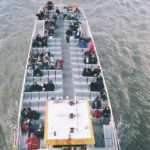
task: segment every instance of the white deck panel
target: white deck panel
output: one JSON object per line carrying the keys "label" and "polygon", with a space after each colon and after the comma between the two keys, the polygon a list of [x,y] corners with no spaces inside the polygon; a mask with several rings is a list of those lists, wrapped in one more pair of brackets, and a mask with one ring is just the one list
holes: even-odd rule
{"label": "white deck panel", "polygon": [[[74,139],[81,139],[92,138],[91,128],[90,127],[89,108],[88,101],[78,101],[78,104],[72,106],[70,105],[68,100],[62,100],[58,103],[55,101],[48,101],[48,139],[68,139],[70,136],[70,129],[71,127],[75,128],[74,133],[71,133],[71,138]],[[76,115],[75,118],[71,118],[69,117],[70,113],[72,113]],[[56,136],[54,136],[54,132],[56,132]]]}

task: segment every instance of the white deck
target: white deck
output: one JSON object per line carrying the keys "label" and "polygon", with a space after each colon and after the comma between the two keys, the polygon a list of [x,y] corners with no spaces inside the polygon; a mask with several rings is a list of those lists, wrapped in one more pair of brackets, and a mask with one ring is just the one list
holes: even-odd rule
{"label": "white deck", "polygon": [[[90,126],[90,122],[91,118],[89,118],[89,106],[87,101],[78,101],[78,104],[76,105],[71,106],[68,102],[68,100],[60,100],[60,102],[58,103],[54,101],[48,101],[48,139],[67,139],[71,137],[73,139],[79,139],[92,138],[92,135]],[[76,114],[75,115],[74,119],[69,117],[70,113]],[[74,133],[70,133],[70,128],[75,128],[75,129]],[[56,132],[56,136],[54,136],[54,132]]]}

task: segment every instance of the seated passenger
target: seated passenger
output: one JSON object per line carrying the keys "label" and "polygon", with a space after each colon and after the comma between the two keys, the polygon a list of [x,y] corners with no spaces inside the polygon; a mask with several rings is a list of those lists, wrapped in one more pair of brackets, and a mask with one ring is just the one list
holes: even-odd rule
{"label": "seated passenger", "polygon": [[79,25],[82,23],[77,20],[74,21],[75,30],[77,31],[77,29],[81,26]]}
{"label": "seated passenger", "polygon": [[105,92],[104,91],[101,95],[101,97],[103,101],[107,100],[107,96]]}
{"label": "seated passenger", "polygon": [[94,52],[90,52],[89,63],[92,64],[96,64],[97,62],[97,58],[95,53]]}
{"label": "seated passenger", "polygon": [[49,29],[50,25],[51,25],[49,20],[47,18],[45,21],[45,28],[48,29]]}
{"label": "seated passenger", "polygon": [[68,11],[67,7],[64,6],[63,11],[63,19],[66,19]]}
{"label": "seated passenger", "polygon": [[44,69],[48,69],[49,65],[49,57],[48,53],[45,53],[44,57],[43,58],[43,63]]}
{"label": "seated passenger", "polygon": [[33,73],[32,67],[30,65],[27,70],[27,77],[31,77]]}
{"label": "seated passenger", "polygon": [[79,14],[80,12],[79,8],[77,6],[75,10],[74,11],[74,12]]}
{"label": "seated passenger", "polygon": [[54,65],[54,69],[57,70],[61,69],[61,66],[58,58],[56,62]]}
{"label": "seated passenger", "polygon": [[33,47],[41,47],[42,43],[42,38],[40,34],[37,34],[37,35],[34,41],[33,42]]}
{"label": "seated passenger", "polygon": [[68,28],[66,32],[66,40],[69,44],[70,40],[70,36],[74,35],[73,34],[72,30],[69,28]]}
{"label": "seated passenger", "polygon": [[54,63],[55,61],[54,55],[52,54],[51,54],[49,59],[50,63]]}
{"label": "seated passenger", "polygon": [[40,34],[37,34],[36,39],[37,41],[42,43],[42,38]]}
{"label": "seated passenger", "polygon": [[101,73],[100,66],[98,64],[97,69],[96,67],[93,71],[93,76],[94,76],[98,77],[100,74]]}
{"label": "seated passenger", "polygon": [[104,89],[104,85],[102,76],[98,76],[97,79],[97,85],[100,92],[102,93]]}
{"label": "seated passenger", "polygon": [[44,137],[44,128],[43,124],[40,124],[38,128],[35,132],[35,133],[39,139],[43,139]]}
{"label": "seated passenger", "polygon": [[25,120],[26,118],[30,119],[31,115],[31,108],[27,106],[25,106],[22,111],[21,114],[22,120]]}
{"label": "seated passenger", "polygon": [[56,11],[57,15],[61,14],[60,13],[60,11],[57,6]]}
{"label": "seated passenger", "polygon": [[47,47],[47,38],[48,37],[44,36],[42,38],[42,47]]}
{"label": "seated passenger", "polygon": [[81,34],[81,30],[79,26],[75,34],[75,39],[80,39]]}
{"label": "seated passenger", "polygon": [[42,91],[42,87],[41,86],[37,84],[38,83],[34,81],[30,88],[30,92]]}
{"label": "seated passenger", "polygon": [[57,69],[56,64],[57,63],[49,63],[49,69],[53,69],[51,70]]}
{"label": "seated passenger", "polygon": [[38,120],[40,116],[40,113],[37,111],[33,110],[32,112],[31,110],[31,119],[36,120]]}
{"label": "seated passenger", "polygon": [[36,65],[37,65],[39,69],[43,69],[43,61],[41,57],[39,55],[35,63],[34,67],[34,69]]}
{"label": "seated passenger", "polygon": [[44,13],[42,9],[40,12],[35,15],[38,17],[39,21],[40,20],[44,19]]}
{"label": "seated passenger", "polygon": [[47,2],[48,10],[53,10],[54,9],[54,5],[52,1],[49,1]]}
{"label": "seated passenger", "polygon": [[61,69],[63,69],[64,65],[64,59],[62,58],[60,58],[59,61]]}
{"label": "seated passenger", "polygon": [[100,111],[96,109],[95,111],[94,109],[93,117],[95,118],[99,118],[100,116]]}
{"label": "seated passenger", "polygon": [[54,36],[54,27],[51,26],[49,30],[48,31],[48,35],[50,36]]}
{"label": "seated passenger", "polygon": [[26,92],[30,92],[30,88],[31,88],[29,83],[27,82],[25,83],[25,87],[24,91]]}
{"label": "seated passenger", "polygon": [[99,96],[97,96],[92,103],[92,108],[95,109],[100,109],[101,107],[101,102]]}
{"label": "seated passenger", "polygon": [[88,51],[87,50],[84,54],[84,62],[85,64],[89,64],[90,63],[91,53]]}
{"label": "seated passenger", "polygon": [[27,138],[26,143],[28,146],[28,150],[34,150],[39,148],[40,143],[38,138],[36,138],[38,137],[33,134],[35,133],[31,133],[30,135],[31,136]]}
{"label": "seated passenger", "polygon": [[28,131],[30,122],[30,119],[26,118],[25,119],[22,123],[21,126],[22,132],[26,133]]}
{"label": "seated passenger", "polygon": [[107,108],[106,106],[102,112],[103,116],[106,118],[110,118],[110,109],[108,105]]}
{"label": "seated passenger", "polygon": [[37,66],[35,66],[34,70],[34,74],[33,72],[34,76],[42,76],[43,74],[39,67]]}
{"label": "seated passenger", "polygon": [[93,42],[91,41],[93,40],[90,40],[87,45],[87,47],[90,52],[94,52],[95,51]]}
{"label": "seated passenger", "polygon": [[82,37],[80,37],[79,42],[78,44],[80,48],[86,48],[86,42],[84,38]]}
{"label": "seated passenger", "polygon": [[54,91],[55,90],[55,86],[53,82],[52,81],[51,79],[47,84],[43,84],[45,85],[43,86],[46,92],[47,91]]}
{"label": "seated passenger", "polygon": [[82,76],[92,76],[92,70],[87,66],[86,66],[83,71],[82,74]]}
{"label": "seated passenger", "polygon": [[99,91],[99,89],[97,83],[95,79],[93,79],[90,85],[90,90],[93,91]]}
{"label": "seated passenger", "polygon": [[73,31],[75,31],[76,30],[74,24],[72,23],[70,23],[69,28]]}
{"label": "seated passenger", "polygon": [[56,23],[54,19],[52,17],[50,20],[50,25],[54,27],[55,28],[56,27]]}
{"label": "seated passenger", "polygon": [[[57,13],[53,13],[52,17],[54,21],[57,21]],[[56,28],[56,24],[55,22],[55,26]]]}

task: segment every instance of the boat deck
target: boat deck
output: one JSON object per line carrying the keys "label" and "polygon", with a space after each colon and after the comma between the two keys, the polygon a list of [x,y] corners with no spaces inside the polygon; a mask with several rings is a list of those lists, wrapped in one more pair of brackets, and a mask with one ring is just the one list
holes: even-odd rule
{"label": "boat deck", "polygon": [[[55,70],[45,69],[42,70],[43,76],[39,77],[35,77],[32,72],[32,76],[26,76],[26,83],[31,85],[35,80],[37,83],[41,82],[47,82],[50,80],[52,80],[55,86],[55,90],[54,91],[24,92],[23,95],[23,104],[22,109],[26,106],[30,107],[31,109],[39,112],[40,116],[39,120],[33,120],[33,124],[38,126],[42,122],[44,122],[45,116],[45,102],[50,99],[50,100],[73,99],[85,100],[89,100],[90,104],[91,105],[96,96],[101,97],[100,92],[96,92],[90,91],[90,82],[96,77],[86,77],[82,76],[82,72],[85,66],[89,66],[95,68],[96,68],[97,64],[85,64],[83,59],[84,59],[83,55],[87,48],[80,48],[78,45],[78,39],[71,38],[69,43],[66,42],[65,32],[68,27],[70,21],[66,20],[63,20],[63,16],[64,15],[60,14],[57,19],[55,32],[54,37],[49,37],[47,43],[47,48],[39,47],[41,48],[32,48],[30,52],[36,52],[49,51],[53,54],[56,59],[63,58],[64,60],[64,68],[59,70]],[[109,132],[111,129],[110,125],[105,125],[105,121],[103,117],[97,118],[99,119],[93,117],[93,110],[91,106],[91,116],[94,133],[95,140],[95,144],[87,146],[87,150],[107,150],[111,149],[111,150],[115,149],[113,143],[112,135],[111,131]],[[19,141],[19,150],[23,150],[27,149],[26,140],[28,136],[28,133],[22,133],[20,130]],[[81,16],[79,19],[80,22],[86,23],[86,19],[82,11],[81,12]],[[43,142],[43,138],[40,141],[40,150],[48,148]],[[107,102],[103,102],[102,107],[100,110],[101,112]],[[62,148],[55,148],[49,147],[49,149],[62,150]],[[41,33],[42,31],[44,29],[41,29]]]}

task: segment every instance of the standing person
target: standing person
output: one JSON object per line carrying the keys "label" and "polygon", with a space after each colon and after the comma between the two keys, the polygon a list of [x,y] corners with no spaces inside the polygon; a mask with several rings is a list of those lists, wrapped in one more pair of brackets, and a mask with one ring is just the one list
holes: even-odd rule
{"label": "standing person", "polygon": [[69,28],[68,28],[66,32],[66,40],[68,44],[70,41],[70,36],[74,35],[73,34],[72,30]]}
{"label": "standing person", "polygon": [[37,136],[35,136],[33,132],[32,134],[31,132],[30,137],[27,138],[26,143],[28,146],[28,150],[34,150],[39,148],[39,138],[38,140]]}

